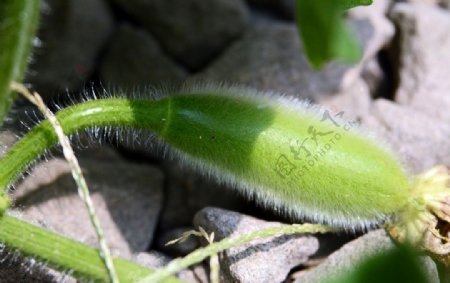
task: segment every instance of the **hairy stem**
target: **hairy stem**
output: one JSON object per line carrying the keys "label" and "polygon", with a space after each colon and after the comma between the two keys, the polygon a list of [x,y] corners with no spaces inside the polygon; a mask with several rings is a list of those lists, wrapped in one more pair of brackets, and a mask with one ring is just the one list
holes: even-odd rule
{"label": "hairy stem", "polygon": [[[69,239],[44,229],[30,224],[6,214],[0,218],[0,242],[5,244],[9,249],[16,249],[26,256],[31,256],[45,261],[51,267],[63,272],[72,271],[72,275],[80,279],[84,279],[97,282],[110,282],[108,271],[103,263],[98,250]],[[135,282],[144,277],[150,275],[153,271],[129,261],[115,257],[113,260],[116,268],[118,277],[121,282]],[[174,277],[170,277],[163,281],[169,283],[179,283],[183,282]]]}
{"label": "hairy stem", "polygon": [[[352,123],[343,121],[337,124],[322,119],[329,112],[320,110],[314,111],[297,101],[278,100],[263,94],[259,96],[244,89],[216,89],[185,90],[170,92],[170,96],[155,100],[123,99],[103,99],[77,104],[55,114],[66,135],[92,127],[125,127],[148,130],[170,147],[172,153],[203,172],[230,184],[245,194],[253,193],[259,201],[276,209],[283,210],[295,217],[307,216],[315,221],[353,229],[369,227],[382,222],[390,215],[399,211],[406,205],[410,192],[410,183],[401,166],[391,154],[375,142],[353,129]],[[58,141],[48,121],[44,121],[35,127],[14,146],[0,161],[0,187],[5,189],[38,157]]]}
{"label": "hairy stem", "polygon": [[41,0],[2,0],[0,6],[0,36],[1,40],[0,49],[0,126],[8,113],[14,97],[9,88],[10,81],[21,81],[24,75],[28,61],[35,33],[38,26],[38,21],[40,13]]}
{"label": "hairy stem", "polygon": [[[93,126],[116,126],[120,127],[127,126],[139,128],[159,129],[161,126],[160,117],[164,118],[165,113],[161,113],[161,109],[166,108],[157,106],[163,103],[147,101],[120,99],[108,99],[104,100],[90,101],[67,108],[58,112],[56,116],[62,127],[66,136]],[[26,170],[31,163],[57,142],[57,137],[48,121],[44,121],[35,127],[25,136],[16,143],[13,148],[4,155],[0,160],[0,188],[6,190],[12,182]]]}
{"label": "hairy stem", "polygon": [[31,93],[24,85],[13,82],[11,85],[11,89],[21,94],[37,107],[50,123],[53,128],[62,147],[64,156],[70,165],[73,178],[77,185],[79,195],[86,207],[92,224],[96,233],[98,243],[100,247],[100,254],[107,268],[112,283],[120,283],[112,260],[111,254],[98,218],[90,195],[89,190],[78,161],[73,150],[68,137],[65,134],[59,122],[51,111],[45,104],[40,96],[37,92]]}

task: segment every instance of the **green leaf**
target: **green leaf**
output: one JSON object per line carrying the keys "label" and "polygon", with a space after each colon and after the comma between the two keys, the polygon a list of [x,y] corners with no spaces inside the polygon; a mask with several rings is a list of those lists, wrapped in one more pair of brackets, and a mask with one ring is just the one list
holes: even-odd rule
{"label": "green leaf", "polygon": [[334,1],[339,4],[341,8],[345,10],[353,8],[359,6],[366,6],[371,5],[373,1],[371,0],[336,0],[338,1]]}
{"label": "green leaf", "polygon": [[338,1],[334,0],[296,0],[296,18],[299,31],[307,57],[311,65],[317,69],[321,68],[329,61],[337,59],[353,63],[358,61],[361,58],[362,52],[359,44],[347,27],[343,19],[343,12],[347,9],[359,5],[367,5],[371,4],[371,0],[342,0]]}
{"label": "green leaf", "polygon": [[40,0],[2,0],[0,6],[0,99],[0,126],[7,114],[14,99],[14,97],[9,88],[11,81],[22,81],[27,64],[33,41],[38,24],[38,20],[40,12]]}
{"label": "green leaf", "polygon": [[379,255],[370,258],[356,265],[356,267],[351,272],[347,272],[326,280],[324,283],[396,283],[400,282],[417,283],[428,283],[430,282],[424,273],[423,267],[418,260],[417,256],[411,248],[407,247],[401,247]]}

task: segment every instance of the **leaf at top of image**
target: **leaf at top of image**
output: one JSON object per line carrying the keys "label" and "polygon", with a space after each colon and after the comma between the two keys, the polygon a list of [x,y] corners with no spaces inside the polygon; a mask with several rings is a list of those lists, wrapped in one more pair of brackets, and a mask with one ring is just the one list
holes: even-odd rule
{"label": "leaf at top of image", "polygon": [[[371,0],[335,0],[334,2],[338,5],[340,5],[341,9],[347,10],[358,6],[364,6],[371,5],[373,1]],[[319,0],[318,2],[320,2]]]}
{"label": "leaf at top of image", "polygon": [[343,18],[343,14],[345,10],[361,5],[370,5],[373,0],[322,0],[318,1],[310,0],[296,0],[296,18],[297,24],[307,58],[312,66],[317,69],[321,68],[329,61],[336,59],[352,63],[356,62],[361,58],[362,54],[361,47],[351,32],[347,27]]}
{"label": "leaf at top of image", "polygon": [[32,44],[38,24],[41,0],[2,0],[0,7],[0,127],[4,119],[8,113],[14,98],[9,88],[12,81],[22,81],[29,59],[29,55],[32,48]]}

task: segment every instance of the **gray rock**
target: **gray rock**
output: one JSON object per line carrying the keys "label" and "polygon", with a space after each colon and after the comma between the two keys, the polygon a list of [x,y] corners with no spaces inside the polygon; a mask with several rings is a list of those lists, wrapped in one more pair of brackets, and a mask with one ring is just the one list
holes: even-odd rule
{"label": "gray rock", "polygon": [[109,45],[100,67],[100,76],[104,84],[108,86],[118,86],[121,88],[132,88],[165,82],[178,81],[183,79],[187,74],[186,70],[179,65],[166,55],[154,38],[143,30],[126,25],[121,25]]}
{"label": "gray rock", "polygon": [[408,105],[442,121],[442,123],[450,124],[450,71],[448,67],[450,63],[450,21],[450,12],[431,5],[398,3],[394,7],[391,13],[392,18],[399,28],[400,61],[399,80],[399,85],[395,99],[399,104]]}
{"label": "gray rock", "polygon": [[31,129],[37,122],[41,120],[39,111],[27,101],[20,96],[18,96],[6,118],[0,126],[0,156],[2,156],[17,140]]}
{"label": "gray rock", "polygon": [[[13,105],[10,111],[0,127],[0,132],[5,132],[3,138],[3,142],[9,147],[17,141],[21,137],[25,134],[40,121],[42,120],[42,116],[39,111],[34,105],[30,105],[30,103],[20,96],[18,96]],[[8,135],[9,137],[4,136]]]}
{"label": "gray rock", "polygon": [[[374,1],[370,6],[360,6],[352,8],[348,12],[349,26],[355,31],[355,35],[359,38],[360,43],[362,43],[364,51],[363,59],[368,59],[374,56],[378,51],[392,40],[395,32],[395,28],[391,21],[386,17],[390,4],[391,4],[389,0],[380,0],[378,1]],[[359,21],[366,21],[370,22],[370,25],[366,24],[359,24]]]}
{"label": "gray rock", "polygon": [[[382,68],[380,62],[377,57],[372,59],[368,60],[364,66],[361,73],[361,77],[362,77],[369,87],[371,96],[374,97],[384,97],[389,96],[391,91],[392,79]],[[385,55],[385,59],[389,55]]]}
{"label": "gray rock", "polygon": [[182,167],[178,162],[165,161],[163,164],[167,182],[165,190],[165,203],[161,214],[159,226],[162,232],[183,226],[191,226],[193,218],[196,212],[206,206],[215,206],[228,209],[238,210],[248,206],[248,202],[233,189],[225,185],[220,185],[213,181],[200,175],[188,168]]}
{"label": "gray rock", "polygon": [[[222,81],[245,84],[263,90],[274,90],[296,96],[319,101],[320,97],[329,96],[342,91],[359,79],[362,67],[365,61],[373,57],[386,42],[393,33],[382,31],[383,27],[375,26],[370,17],[361,15],[352,19],[351,23],[364,47],[364,60],[359,64],[352,66],[335,62],[330,63],[322,71],[315,71],[309,66],[300,43],[296,24],[266,20],[260,20],[247,32],[243,38],[231,46],[219,59],[214,62],[204,71],[192,77],[193,80]],[[387,21],[382,22],[388,26]]]}
{"label": "gray rock", "polygon": [[[135,261],[145,266],[153,268],[160,268],[168,264],[172,259],[164,255],[154,251],[149,252],[142,252],[136,255],[135,256]],[[181,279],[183,282],[190,283],[205,283],[209,282],[207,273],[206,268],[201,264],[192,266],[188,269],[183,270],[177,274],[177,277]]]}
{"label": "gray rock", "polygon": [[168,264],[171,260],[172,259],[164,254],[163,254],[156,251],[150,251],[146,252],[140,252],[136,254],[132,255],[135,262],[144,266],[156,269],[156,268],[160,268]]}
{"label": "gray rock", "polygon": [[365,116],[366,116],[370,109],[371,101],[370,93],[368,85],[361,79],[355,81],[353,85],[349,86],[346,90],[339,93],[334,96],[330,97],[325,97],[321,98],[318,102],[323,105],[327,106],[332,111],[337,113],[344,110],[344,117],[347,119],[360,119]]}
{"label": "gray rock", "polygon": [[190,283],[206,283],[210,282],[209,277],[209,273],[208,269],[204,266],[200,264],[192,266],[188,269],[182,271],[177,274],[178,278],[180,278],[183,282]]}
{"label": "gray rock", "polygon": [[434,166],[441,164],[450,165],[450,127],[438,119],[433,118],[410,107],[402,106],[383,99],[378,99],[372,105],[370,115],[363,117],[362,123],[368,128],[374,131],[383,140],[387,141],[391,148],[413,173],[419,173]]}
{"label": "gray rock", "polygon": [[42,96],[48,97],[57,91],[71,91],[79,89],[90,76],[96,65],[97,57],[113,30],[113,20],[108,6],[104,0],[84,0],[70,1],[46,0],[48,13],[44,13],[41,23],[41,29],[38,36],[42,46],[36,49],[34,53],[34,59],[30,67],[27,80],[33,84]]}
{"label": "gray rock", "polygon": [[[345,245],[340,249],[329,256],[317,267],[309,271],[298,273],[296,275],[295,283],[315,283],[323,282],[328,278],[336,277],[338,274],[348,272],[353,269],[356,264],[369,257],[384,253],[395,248],[395,246],[384,230],[377,230],[368,233],[365,235]],[[431,282],[439,282],[436,266],[429,257],[421,257],[424,269]]]}
{"label": "gray rock", "polygon": [[323,71],[317,72],[311,69],[303,53],[295,24],[269,21],[260,21],[248,31],[243,38],[231,46],[219,59],[215,61],[204,71],[192,78],[198,80],[237,83],[247,85],[262,90],[269,91],[273,90],[312,99],[324,95],[331,95],[339,90],[342,76],[349,67],[334,63],[326,67]]}
{"label": "gray rock", "polygon": [[[139,165],[119,160],[103,162],[89,159],[80,159],[80,163],[91,192],[91,196],[108,243],[114,255],[129,257],[132,252],[146,250],[151,243],[162,201],[162,174],[158,169],[148,166]],[[12,196],[16,198],[15,204],[25,219],[38,223],[43,226],[93,246],[98,244],[86,210],[76,191],[67,163],[63,160],[53,159],[48,162],[40,164],[24,182],[18,186],[15,194]]]}
{"label": "gray rock", "polygon": [[440,3],[440,7],[441,6],[447,9],[448,11],[450,8],[450,0],[444,0],[440,1],[439,5]]}
{"label": "gray rock", "polygon": [[[277,22],[264,22],[260,21],[249,29],[243,38],[229,48],[219,59],[215,61],[204,71],[193,78],[208,81],[223,81],[248,85],[263,90],[276,90],[294,95],[297,91],[297,81],[299,86],[308,79],[308,71],[305,75],[303,70],[307,65],[306,59],[301,54],[300,45],[296,28],[294,24],[281,23]],[[320,85],[317,85],[313,82],[303,86],[303,96],[310,97],[315,93],[319,92]],[[327,78],[332,80],[331,76]]]}
{"label": "gray rock", "polygon": [[53,183],[57,182],[60,177],[71,173],[69,164],[67,163],[65,159],[59,158],[55,158],[45,162],[39,163],[35,166],[30,169],[30,176],[25,177],[20,183],[17,187],[12,193],[14,199],[18,199],[25,198],[29,194],[31,194],[43,187],[51,185]]}
{"label": "gray rock", "polygon": [[88,141],[82,141],[83,146],[77,147],[72,140],[71,142],[73,147],[76,155],[78,158],[86,160],[88,159],[95,160],[103,162],[114,162],[121,158],[116,148],[111,145],[107,143],[103,144],[98,144],[102,142]]}
{"label": "gray rock", "polygon": [[[17,199],[24,198],[29,194],[41,189],[41,187],[48,186],[58,181],[60,177],[71,173],[70,167],[64,158],[61,153],[59,157],[52,158],[45,162],[39,163],[30,170],[31,177],[26,177],[22,180],[20,182],[19,186],[13,191],[13,197]],[[100,148],[91,148],[82,150],[74,149],[76,155],[79,160],[90,162],[98,161],[102,163],[111,162],[116,162],[121,159],[117,152],[112,148],[106,145]]]}
{"label": "gray rock", "polygon": [[[314,236],[296,235],[289,235],[256,240],[248,244],[230,249],[224,252],[220,260],[220,267],[227,282],[243,282],[247,283],[254,282],[283,282],[292,268],[301,264],[317,251],[318,247],[318,241]],[[195,226],[201,226],[209,233],[214,232],[216,242],[226,237],[234,237],[270,227],[276,227],[283,226],[283,223],[273,222],[268,222],[234,212],[216,208],[209,207],[203,209],[197,213],[194,219]]]}
{"label": "gray rock", "polygon": [[206,64],[212,58],[220,52],[235,38],[241,35],[246,26],[248,15],[247,8],[243,0],[211,0],[207,1],[199,0],[188,0],[184,1],[168,0],[154,0],[150,1],[136,0],[114,0],[119,5],[156,37],[169,53],[189,67],[193,69],[197,69]]}
{"label": "gray rock", "polygon": [[[416,4],[423,4],[441,6],[445,6],[447,0],[407,0],[403,2],[406,2]],[[399,0],[396,1],[400,2]]]}
{"label": "gray rock", "polygon": [[355,32],[363,46],[364,53],[361,62],[354,68],[355,76],[361,75],[370,87],[371,93],[375,95],[384,90],[382,88],[386,81],[386,75],[381,69],[379,65],[377,55],[379,51],[390,45],[395,33],[395,29],[393,24],[386,16],[390,4],[390,0],[378,0],[367,6],[361,6],[353,8],[348,11],[348,17],[350,22],[350,26]]}
{"label": "gray rock", "polygon": [[177,239],[182,236],[184,232],[195,230],[194,227],[180,227],[171,229],[164,232],[159,235],[156,240],[156,248],[168,254],[175,256],[183,256],[188,254],[198,248],[200,243],[199,244],[198,238],[194,237],[190,237],[184,241],[175,243],[170,245],[165,245],[170,241]]}
{"label": "gray rock", "polygon": [[4,155],[7,152],[8,148],[16,142],[16,135],[11,131],[6,129],[0,131],[0,157]]}

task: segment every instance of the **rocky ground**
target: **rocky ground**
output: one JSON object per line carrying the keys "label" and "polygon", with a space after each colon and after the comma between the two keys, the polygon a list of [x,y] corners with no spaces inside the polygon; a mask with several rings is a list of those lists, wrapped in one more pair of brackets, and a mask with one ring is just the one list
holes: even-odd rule
{"label": "rocky ground", "polygon": [[[294,21],[293,0],[191,0],[187,1],[161,0],[146,1],[128,0],[46,0],[39,35],[27,79],[47,100],[72,98],[91,85],[134,90],[142,86],[166,84],[183,81],[206,81],[235,83],[303,98],[345,111],[346,117],[355,117],[367,128],[386,140],[413,174],[439,164],[450,165],[450,14],[448,1],[430,0],[413,0],[394,2],[386,0],[375,0],[372,6],[353,9],[348,14],[348,22],[363,47],[364,57],[358,64],[329,63],[322,71],[311,70],[304,56]],[[77,141],[80,162],[84,171],[109,244],[114,254],[154,267],[162,266],[172,258],[184,255],[203,244],[194,238],[182,244],[166,247],[164,243],[198,226],[215,233],[217,239],[292,222],[243,198],[232,190],[205,178],[173,161],[163,159],[155,148],[145,142],[134,142],[134,135],[115,140],[115,146],[97,144],[82,137]],[[226,251],[219,259],[223,282],[319,282],[324,277],[349,268],[362,257],[395,248],[382,229],[363,235],[292,236],[274,238]],[[82,204],[78,197],[66,162],[56,153],[37,165],[18,183],[14,192],[15,212],[26,220],[95,246],[95,238]],[[70,276],[57,273],[8,251],[1,251],[0,282],[75,282]],[[0,153],[5,151],[25,130],[21,121],[33,121],[30,108],[19,102],[14,113],[0,133]],[[208,282],[208,264],[202,264],[178,274],[188,282]],[[436,265],[424,256],[423,261],[431,282],[439,282]]]}

